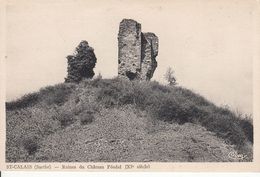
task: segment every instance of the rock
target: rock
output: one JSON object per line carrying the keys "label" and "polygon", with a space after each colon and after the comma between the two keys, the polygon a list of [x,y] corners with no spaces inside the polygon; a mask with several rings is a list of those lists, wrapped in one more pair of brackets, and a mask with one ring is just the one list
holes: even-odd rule
{"label": "rock", "polygon": [[155,70],[157,66],[156,57],[158,54],[158,37],[153,33],[141,33],[141,24],[131,19],[123,19],[120,23],[118,37],[118,77],[125,77],[131,80],[135,79],[140,80],[150,80],[152,77]]}
{"label": "rock", "polygon": [[87,78],[93,78],[93,77],[95,74],[93,70],[93,69],[95,66],[97,60],[95,54],[94,55],[94,50],[93,48],[89,46],[87,41],[81,41],[77,48],[76,47],[75,53],[76,54],[67,56],[67,60],[68,64],[67,70],[68,74],[66,79],[65,77],[65,82],[75,82],[77,83],[81,81],[82,79]]}

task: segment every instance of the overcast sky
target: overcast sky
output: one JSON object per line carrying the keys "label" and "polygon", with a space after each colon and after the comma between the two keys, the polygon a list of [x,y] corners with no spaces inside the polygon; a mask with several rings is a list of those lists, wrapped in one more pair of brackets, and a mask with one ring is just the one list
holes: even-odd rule
{"label": "overcast sky", "polygon": [[160,0],[155,1],[119,0],[101,0],[97,1],[87,0],[58,0],[54,1],[44,0],[18,0],[8,2],[7,11],[7,81],[7,100],[12,100],[19,97],[28,92],[36,91],[42,87],[62,82],[66,76],[67,61],[66,56],[72,54],[75,48],[81,40],[87,40],[94,49],[97,58],[96,73],[100,72],[104,78],[109,78],[117,75],[117,36],[120,21],[124,18],[131,18],[141,23],[143,32],[154,32],[159,38],[159,55],[157,56],[158,66],[152,79],[164,83],[163,75],[169,65],[174,68],[179,85],[193,90],[219,105],[228,104],[233,110],[237,109],[244,113],[252,113],[252,70],[254,26],[255,16],[255,1],[233,0]]}

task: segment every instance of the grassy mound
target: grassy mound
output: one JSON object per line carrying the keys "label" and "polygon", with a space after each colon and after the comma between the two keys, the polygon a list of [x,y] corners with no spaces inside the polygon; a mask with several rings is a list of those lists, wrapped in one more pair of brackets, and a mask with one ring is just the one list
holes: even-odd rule
{"label": "grassy mound", "polygon": [[225,108],[218,107],[211,103],[201,96],[192,92],[187,89],[179,87],[175,87],[163,86],[156,82],[134,82],[124,81],[117,79],[112,80],[103,80],[93,84],[99,89],[97,100],[100,101],[108,107],[115,106],[120,106],[128,104],[132,104],[136,106],[136,108],[148,111],[154,118],[172,123],[173,122],[181,124],[188,122],[202,125],[210,131],[215,133],[222,138],[229,140],[233,144],[239,147],[244,145],[243,144],[247,141],[253,142],[253,126],[249,119],[241,119],[241,117],[237,117],[236,114]]}
{"label": "grassy mound", "polygon": [[[132,129],[128,134],[134,133],[133,137],[138,137],[134,132],[141,128],[145,129],[139,134],[143,134],[142,138],[147,142],[147,138],[151,138],[149,133],[151,127],[164,127],[152,138],[155,138],[164,131],[169,131],[167,137],[176,143],[178,139],[192,138],[188,136],[184,137],[181,134],[187,134],[187,132],[179,132],[173,131],[172,127],[178,127],[182,129],[190,124],[190,131],[197,132],[196,127],[201,131],[199,136],[205,136],[206,140],[218,138],[215,143],[223,144],[221,140],[236,151],[247,155],[246,161],[252,161],[253,126],[251,120],[237,115],[226,108],[218,107],[201,96],[185,88],[164,86],[156,82],[145,82],[122,80],[117,78],[113,79],[100,79],[84,80],[79,85],[66,83],[41,89],[39,92],[27,95],[16,101],[6,103],[7,113],[7,130],[6,153],[7,161],[77,161],[81,153],[79,149],[73,157],[67,157],[65,150],[61,151],[58,147],[51,146],[54,140],[65,146],[64,141],[68,145],[68,140],[73,144],[78,143],[81,148],[84,143],[72,137],[73,132],[77,131],[79,137],[84,138],[94,132],[100,131],[98,135],[93,135],[93,140],[98,141],[107,136],[107,131],[104,135],[105,127],[102,123],[109,116],[109,120],[120,124],[110,128],[119,130],[116,134],[123,135],[127,128],[126,124],[134,124],[135,129]],[[194,156],[188,158],[187,154],[193,152],[193,150],[185,150],[180,153],[179,148],[172,157],[164,157],[170,161],[201,161]],[[86,157],[81,161],[115,161],[119,159],[125,160],[116,156],[109,155],[110,158],[94,158]],[[207,156],[205,152],[206,161],[226,161],[227,154],[220,154],[221,159],[215,159],[209,155]],[[132,111],[136,113],[125,120],[122,116],[122,109],[127,112]],[[158,137],[158,144],[153,144],[151,148],[153,152],[157,149],[162,140]],[[139,158],[130,153],[131,158],[127,156],[124,158],[133,161]],[[172,150],[170,146],[173,145],[164,142],[168,149]],[[116,153],[126,153],[121,149],[117,149]],[[113,110],[113,115],[105,114],[101,114],[104,112],[111,112]],[[49,158],[42,154],[52,152]],[[149,121],[149,126],[142,126],[143,123]],[[127,137],[118,137],[115,139],[127,139]],[[140,148],[144,148],[145,144],[139,144]],[[163,159],[149,159],[153,161],[157,160],[162,161],[164,160]],[[143,157],[146,151],[145,150],[143,155],[141,151],[139,155]],[[209,135],[208,131],[214,134],[215,135]],[[198,137],[193,138],[198,142]],[[103,146],[109,149],[107,144]],[[204,153],[200,152],[200,158]],[[158,158],[162,155],[163,154],[158,154]],[[121,125],[125,129],[120,129]],[[92,148],[102,148],[93,146]],[[96,128],[91,129],[92,125]],[[197,127],[203,127],[203,130]],[[66,138],[60,138],[64,135]],[[78,148],[73,146],[69,148]],[[187,158],[181,158],[182,155]]]}

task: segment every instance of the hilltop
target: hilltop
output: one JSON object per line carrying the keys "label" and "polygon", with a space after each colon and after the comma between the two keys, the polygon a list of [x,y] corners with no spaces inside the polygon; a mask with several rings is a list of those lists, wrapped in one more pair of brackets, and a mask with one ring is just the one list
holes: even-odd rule
{"label": "hilltop", "polygon": [[[185,88],[174,86],[165,86],[153,81],[131,81],[119,78],[109,79],[96,78],[91,80],[86,79],[77,84],[73,83],[64,83],[46,87],[41,89],[37,92],[28,94],[17,100],[6,103],[6,162],[13,162],[115,162],[119,161],[138,162],[158,161],[165,162],[215,162],[238,161],[252,161],[253,129],[251,120],[239,116],[226,108],[218,107],[203,97]],[[240,160],[229,154],[243,154],[244,158]]]}

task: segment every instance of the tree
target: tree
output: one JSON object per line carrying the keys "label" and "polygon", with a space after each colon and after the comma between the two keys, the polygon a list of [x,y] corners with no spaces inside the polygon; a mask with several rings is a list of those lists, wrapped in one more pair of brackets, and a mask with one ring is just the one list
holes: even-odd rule
{"label": "tree", "polygon": [[164,76],[166,80],[169,84],[170,85],[176,85],[177,83],[176,84],[176,79],[174,75],[174,71],[170,66],[166,71],[166,72]]}

